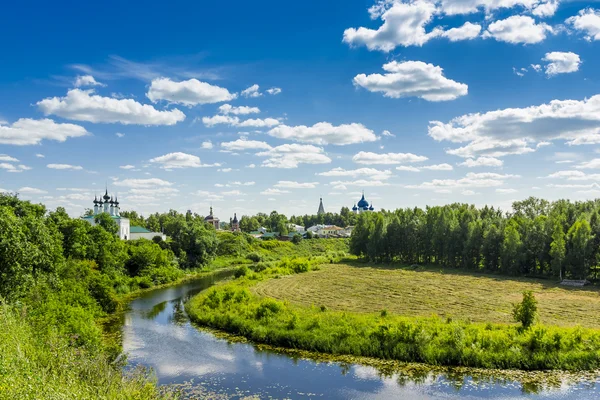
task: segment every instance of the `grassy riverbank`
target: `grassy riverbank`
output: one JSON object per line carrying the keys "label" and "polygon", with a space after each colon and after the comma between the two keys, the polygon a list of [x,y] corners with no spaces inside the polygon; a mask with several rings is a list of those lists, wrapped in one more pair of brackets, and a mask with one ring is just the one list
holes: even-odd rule
{"label": "grassy riverbank", "polygon": [[[192,299],[185,307],[189,315],[198,324],[242,335],[256,342],[289,348],[336,354],[373,357],[400,361],[472,367],[532,370],[556,369],[573,370],[592,370],[600,367],[600,331],[578,327],[562,327],[539,325],[525,331],[513,324],[487,323],[473,323],[468,321],[470,306],[465,308],[460,320],[451,318],[402,316],[381,309],[376,313],[330,310],[326,304],[305,305],[312,300],[306,296],[302,305],[257,295],[274,286],[278,293],[284,293],[287,281],[311,279],[343,267],[320,264],[323,260],[294,259],[282,261],[259,272],[250,272],[236,280],[213,288]],[[378,292],[380,286],[389,284],[391,275],[377,281],[379,285],[371,283],[364,291]],[[329,282],[332,288],[344,285],[344,279],[334,274],[321,282]],[[358,282],[366,270],[355,268],[347,271],[348,280],[355,276]],[[356,302],[358,291],[351,290],[344,298],[347,305]],[[322,286],[323,296],[335,296],[335,291]],[[434,300],[442,302],[448,296],[441,291]],[[319,271],[293,275],[310,269],[319,269]],[[425,292],[428,297],[436,297],[435,293]],[[489,290],[492,297],[495,288],[490,285]],[[290,290],[290,296],[295,297],[294,290]],[[339,297],[337,305],[345,302]],[[482,300],[473,299],[482,304]]]}

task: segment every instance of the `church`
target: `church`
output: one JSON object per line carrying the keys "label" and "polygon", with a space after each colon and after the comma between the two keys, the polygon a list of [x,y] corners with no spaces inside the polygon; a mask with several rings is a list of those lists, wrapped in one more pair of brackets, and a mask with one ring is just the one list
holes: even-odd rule
{"label": "church", "polygon": [[117,197],[109,196],[107,189],[106,190],[105,195],[99,199],[95,196],[93,203],[94,204],[93,211],[93,215],[82,217],[82,219],[88,222],[93,226],[96,225],[95,218],[98,214],[107,213],[115,222],[119,228],[118,234],[121,240],[131,240],[130,227],[130,222],[128,218],[124,218],[119,215],[120,211],[119,203]]}
{"label": "church", "polygon": [[370,212],[374,211],[374,207],[373,206],[371,202],[371,204],[366,200],[364,194],[364,190],[362,193],[362,197],[357,204],[356,202],[352,208],[352,212],[356,214],[360,214],[364,212]]}

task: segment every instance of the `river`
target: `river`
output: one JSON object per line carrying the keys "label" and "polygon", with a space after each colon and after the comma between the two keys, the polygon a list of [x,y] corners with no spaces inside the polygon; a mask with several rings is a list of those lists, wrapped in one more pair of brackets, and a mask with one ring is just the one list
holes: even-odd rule
{"label": "river", "polygon": [[232,343],[196,328],[188,320],[183,309],[183,303],[192,296],[212,285],[219,276],[199,279],[174,286],[145,293],[132,301],[121,322],[123,350],[127,355],[129,368],[141,365],[153,369],[161,385],[175,385],[180,387],[188,397],[238,399],[247,397],[265,399],[478,399],[514,399],[518,398],[539,399],[591,399],[600,398],[600,391],[597,384],[583,383],[551,389],[535,393],[529,393],[517,382],[476,382],[468,376],[457,381],[438,376],[432,376],[416,381],[397,374],[383,378],[373,367],[299,360],[275,352],[260,350],[248,343]]}

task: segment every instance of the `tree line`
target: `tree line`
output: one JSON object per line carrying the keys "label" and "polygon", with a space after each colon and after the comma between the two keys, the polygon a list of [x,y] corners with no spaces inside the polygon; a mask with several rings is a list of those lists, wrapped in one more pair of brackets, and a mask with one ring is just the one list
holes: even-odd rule
{"label": "tree line", "polygon": [[444,206],[399,209],[359,215],[350,240],[350,252],[375,262],[390,262],[434,264],[446,267],[519,276],[540,276],[579,279],[596,279],[596,267],[600,261],[600,200],[577,202],[562,200],[553,202],[531,197],[525,200],[513,203],[513,210],[507,213],[493,207],[476,208],[472,205],[456,203]]}

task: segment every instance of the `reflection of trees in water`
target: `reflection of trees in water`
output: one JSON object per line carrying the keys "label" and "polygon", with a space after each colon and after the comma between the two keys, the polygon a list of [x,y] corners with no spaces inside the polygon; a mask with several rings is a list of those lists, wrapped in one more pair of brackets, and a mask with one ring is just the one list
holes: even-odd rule
{"label": "reflection of trees in water", "polygon": [[180,325],[185,324],[188,320],[187,314],[185,312],[184,306],[184,302],[180,300],[176,300],[172,302],[173,304],[173,313],[169,317],[169,322]]}
{"label": "reflection of trees in water", "polygon": [[159,314],[165,310],[168,302],[167,301],[163,301],[163,302],[157,304],[153,306],[151,310],[145,313],[143,313],[143,318],[145,319],[149,319],[151,320],[156,318]]}

